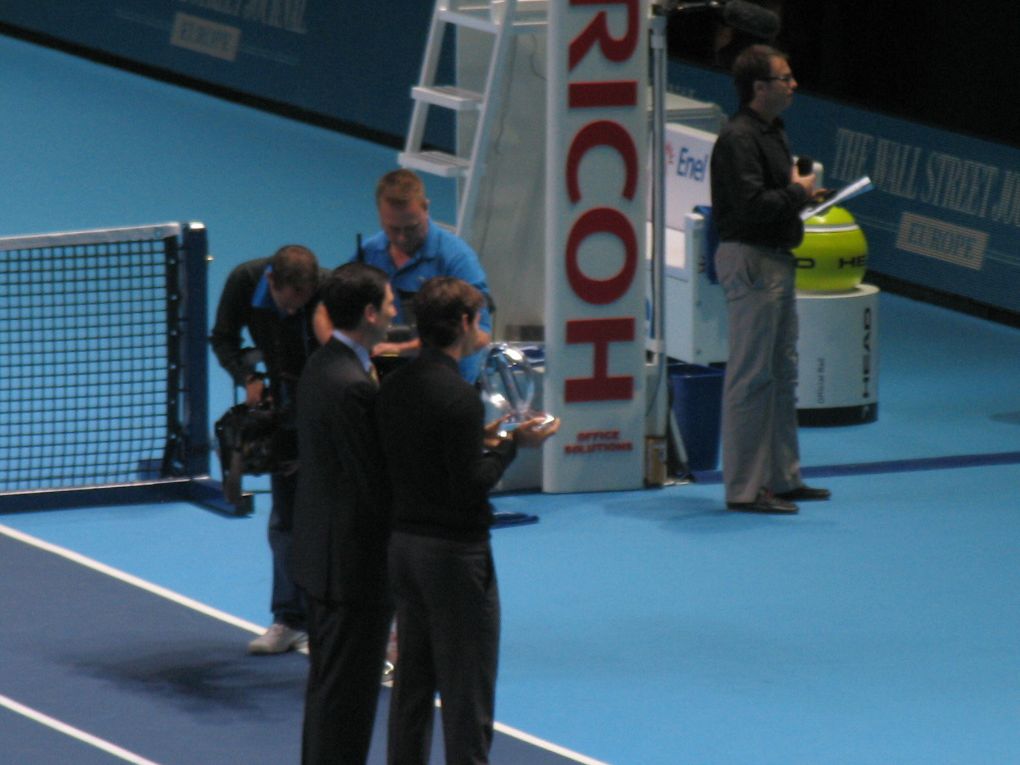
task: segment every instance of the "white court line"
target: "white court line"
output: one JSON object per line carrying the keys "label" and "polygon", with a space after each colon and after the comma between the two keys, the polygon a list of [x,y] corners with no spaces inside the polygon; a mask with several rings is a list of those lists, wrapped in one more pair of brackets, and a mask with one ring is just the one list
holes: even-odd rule
{"label": "white court line", "polygon": [[610,765],[605,762],[591,758],[534,736],[496,721],[493,726],[499,732],[534,746],[551,752],[585,765]]}
{"label": "white court line", "polygon": [[19,703],[0,693],[0,705],[9,709],[14,712],[108,753],[134,765],[159,765],[154,762],[111,743]]}
{"label": "white court line", "polygon": [[256,634],[262,634],[266,628],[222,611],[127,573],[75,552],[29,535],[4,525],[0,524],[0,533],[27,544],[52,553],[173,602]]}
{"label": "white court line", "polygon": [[[27,544],[52,553],[186,607],[256,634],[262,634],[266,628],[202,603],[67,549],[29,535],[7,526],[0,524],[0,533]],[[497,721],[494,726],[497,731],[521,741],[585,765],[610,765],[602,761],[594,759],[508,726]]]}

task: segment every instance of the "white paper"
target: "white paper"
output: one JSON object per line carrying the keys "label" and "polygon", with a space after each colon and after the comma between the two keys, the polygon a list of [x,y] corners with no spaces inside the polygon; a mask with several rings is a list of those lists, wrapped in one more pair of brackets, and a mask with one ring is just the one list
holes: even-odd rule
{"label": "white paper", "polygon": [[800,214],[801,219],[805,221],[811,217],[823,214],[833,207],[854,197],[873,189],[873,184],[868,176],[862,176],[841,189],[834,195],[824,202],[805,208]]}

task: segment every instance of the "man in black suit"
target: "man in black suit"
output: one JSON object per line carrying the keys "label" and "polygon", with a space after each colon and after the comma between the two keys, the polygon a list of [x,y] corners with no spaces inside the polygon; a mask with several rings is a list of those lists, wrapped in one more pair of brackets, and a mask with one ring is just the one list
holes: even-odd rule
{"label": "man in black suit", "polygon": [[441,695],[446,762],[468,765],[487,763],[492,739],[500,621],[499,597],[489,539],[492,511],[487,495],[521,447],[538,447],[559,428],[558,420],[546,425],[540,416],[519,424],[510,434],[499,434],[500,421],[484,425],[484,407],[477,390],[459,375],[458,361],[480,350],[487,341],[480,324],[485,299],[480,291],[456,277],[435,277],[424,284],[415,297],[415,312],[422,348],[419,356],[386,376],[377,402],[380,436],[393,491],[393,533],[389,550],[390,572],[400,629],[400,651],[389,715],[389,763],[396,765],[428,763],[435,692]]}
{"label": "man in black suit", "polygon": [[299,383],[298,436],[300,463],[290,571],[307,598],[310,665],[303,730],[302,762],[327,765],[365,763],[370,743],[392,610],[386,575],[386,549],[389,532],[389,501],[374,414],[377,383],[368,350],[383,339],[395,313],[393,293],[382,270],[353,262],[336,269],[322,288],[321,297],[335,328],[329,340],[308,359]]}

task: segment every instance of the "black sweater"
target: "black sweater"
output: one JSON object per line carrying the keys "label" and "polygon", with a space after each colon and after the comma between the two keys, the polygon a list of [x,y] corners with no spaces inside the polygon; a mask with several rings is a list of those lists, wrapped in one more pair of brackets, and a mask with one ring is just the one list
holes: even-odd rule
{"label": "black sweater", "polygon": [[417,358],[384,377],[378,397],[377,410],[382,447],[393,492],[393,530],[463,541],[487,540],[493,517],[488,495],[517,453],[513,440],[505,440],[494,451],[483,448],[484,407],[477,390],[463,379],[454,360],[440,351],[425,348]]}

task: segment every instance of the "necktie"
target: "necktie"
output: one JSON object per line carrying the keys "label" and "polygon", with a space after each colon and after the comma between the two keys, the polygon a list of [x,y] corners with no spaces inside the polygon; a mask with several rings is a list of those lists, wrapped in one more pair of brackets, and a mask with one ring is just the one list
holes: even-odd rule
{"label": "necktie", "polygon": [[372,381],[377,385],[379,384],[379,376],[375,365],[370,363],[367,370],[369,376]]}

